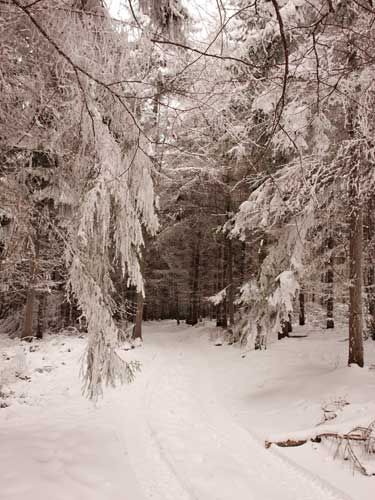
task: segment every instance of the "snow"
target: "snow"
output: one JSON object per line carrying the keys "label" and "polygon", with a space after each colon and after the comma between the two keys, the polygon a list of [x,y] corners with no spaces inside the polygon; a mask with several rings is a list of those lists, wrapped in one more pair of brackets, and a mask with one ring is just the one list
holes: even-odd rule
{"label": "snow", "polygon": [[[346,331],[339,326],[334,332],[320,329],[318,325],[297,328],[296,333],[308,332],[307,338],[286,338],[269,346],[267,350],[243,353],[235,346],[215,346],[212,340],[215,328],[208,323],[193,327],[166,321],[146,324],[143,347],[120,353],[126,360],[140,360],[144,368],[132,384],[107,391],[104,398],[95,405],[82,397],[79,376],[80,361],[85,349],[85,339],[77,336],[53,336],[28,344],[0,335],[1,374],[13,373],[1,387],[7,407],[0,409],[0,442],[1,500],[40,500],[193,500],[369,500],[373,498],[374,479],[353,471],[349,463],[335,456],[336,447],[329,443],[309,443],[297,448],[264,448],[264,440],[295,436],[308,436],[323,430],[349,430],[359,423],[368,424],[375,416],[375,371],[368,368],[375,362],[375,342],[366,341],[367,366],[363,369],[346,366]],[[339,400],[350,402],[337,411],[337,418],[318,426],[322,419],[322,405]]]}
{"label": "snow", "polygon": [[222,303],[226,297],[227,288],[224,288],[214,295],[207,298],[207,300],[211,303],[216,306]]}
{"label": "snow", "polygon": [[295,273],[291,270],[287,270],[282,272],[275,280],[280,284],[276,289],[271,297],[270,296],[269,303],[275,308],[280,305],[284,307],[286,311],[293,311],[293,301],[299,288],[298,280]]}

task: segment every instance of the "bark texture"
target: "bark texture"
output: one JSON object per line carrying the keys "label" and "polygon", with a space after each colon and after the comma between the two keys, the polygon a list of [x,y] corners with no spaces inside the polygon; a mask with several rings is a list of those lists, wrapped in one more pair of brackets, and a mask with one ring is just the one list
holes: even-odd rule
{"label": "bark texture", "polygon": [[348,364],[356,364],[361,367],[364,367],[363,337],[363,324],[362,301],[362,255],[363,233],[363,224],[362,209],[355,205],[350,216],[350,252],[349,261],[350,285],[349,294],[350,298],[349,315],[349,353]]}

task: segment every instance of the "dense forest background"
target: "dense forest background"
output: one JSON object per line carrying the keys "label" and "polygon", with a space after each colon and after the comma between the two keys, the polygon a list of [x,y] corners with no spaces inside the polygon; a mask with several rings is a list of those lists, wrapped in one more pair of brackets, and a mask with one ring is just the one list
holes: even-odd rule
{"label": "dense forest background", "polygon": [[115,353],[119,341],[125,337],[142,338],[142,321],[172,318],[193,325],[208,316],[227,332],[227,340],[259,348],[290,333],[293,321],[308,322],[304,309],[314,303],[326,317],[327,330],[334,327],[336,314],[349,316],[349,362],[364,366],[364,339],[375,339],[375,171],[374,167],[375,41],[374,35],[375,7],[368,0],[293,0],[217,1],[207,21],[209,36],[203,34],[201,22],[189,5],[178,0],[144,0],[124,2],[124,18],[115,20],[101,0],[4,0],[0,2],[0,312],[2,332],[28,339],[72,327],[89,333],[84,378],[88,395],[95,396],[103,384],[132,379],[138,363],[124,361]]}

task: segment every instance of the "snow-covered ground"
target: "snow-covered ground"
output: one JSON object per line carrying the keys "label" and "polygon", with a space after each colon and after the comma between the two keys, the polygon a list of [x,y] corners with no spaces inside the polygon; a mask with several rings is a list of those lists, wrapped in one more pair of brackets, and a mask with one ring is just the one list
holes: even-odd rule
{"label": "snow-covered ground", "polygon": [[194,328],[169,322],[146,324],[143,348],[124,352],[124,356],[140,360],[143,365],[142,372],[131,385],[107,391],[103,400],[95,405],[81,397],[79,375],[80,359],[84,350],[85,339],[75,337],[55,336],[30,344],[24,344],[0,335],[0,375],[6,397],[2,401],[10,406],[0,408],[0,500],[232,500],[374,500],[375,476],[367,477],[353,471],[351,464],[335,456],[334,445],[309,443],[297,448],[265,448],[264,440],[314,435],[323,416],[322,405],[334,405],[338,401],[347,401],[348,405],[338,405],[337,417],[320,427],[326,429],[346,431],[358,424],[366,425],[375,418],[375,370],[368,369],[375,360],[375,341],[366,341],[367,366],[363,369],[346,366],[347,346],[345,330],[327,331],[305,327],[309,337],[284,339],[261,351],[244,353],[232,346],[216,347],[210,339],[214,330],[209,324]]}

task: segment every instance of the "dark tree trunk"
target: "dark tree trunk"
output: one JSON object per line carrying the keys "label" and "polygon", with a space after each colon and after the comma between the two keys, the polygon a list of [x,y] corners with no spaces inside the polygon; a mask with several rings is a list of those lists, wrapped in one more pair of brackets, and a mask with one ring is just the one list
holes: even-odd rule
{"label": "dark tree trunk", "polygon": [[22,333],[21,338],[33,337],[33,320],[34,312],[35,294],[35,290],[32,282],[29,287],[27,293],[25,309],[24,316],[24,320]]}
{"label": "dark tree trunk", "polygon": [[[327,299],[327,319],[326,328],[329,329],[333,329],[335,325],[334,322],[333,316],[334,304],[334,300],[333,296],[329,296]],[[326,274],[329,275],[332,273],[330,272]]]}
{"label": "dark tree trunk", "polygon": [[[224,243],[223,248],[223,258],[222,260],[223,264],[223,268],[221,277],[222,277],[221,289],[225,288],[228,282],[227,278],[228,270],[227,264],[228,260],[227,251],[228,250],[226,245]],[[227,296],[226,293],[222,303],[222,322],[221,326],[226,329],[228,325],[228,305]]]}
{"label": "dark tree trunk", "polygon": [[375,197],[372,197],[368,203],[367,218],[367,229],[368,251],[367,285],[367,305],[368,315],[367,328],[369,336],[375,341],[375,241],[374,237],[375,203]]}
{"label": "dark tree trunk", "polygon": [[143,293],[138,291],[137,296],[137,305],[135,321],[135,325],[133,331],[132,338],[135,339],[139,338],[142,339],[142,330],[143,312],[144,300]]}
{"label": "dark tree trunk", "polygon": [[[225,241],[225,276],[226,296],[226,309],[229,320],[230,327],[234,326],[234,294],[233,271],[233,243],[231,238],[227,233]],[[231,182],[231,172],[229,167],[226,172],[225,181],[227,185],[226,200],[226,218],[228,222],[232,214],[232,205],[231,188],[230,190]]]}
{"label": "dark tree trunk", "polygon": [[193,274],[194,278],[193,279],[192,302],[192,313],[191,324],[193,325],[197,324],[198,320],[199,312],[199,276],[200,254],[200,235],[198,235],[198,240],[196,246],[196,250],[195,254]]}
{"label": "dark tree trunk", "polygon": [[228,283],[227,288],[227,307],[229,319],[229,325],[232,326],[234,325],[234,297],[233,274],[233,245],[231,239],[227,238],[227,279]]}
{"label": "dark tree trunk", "polygon": [[362,255],[363,233],[363,224],[362,209],[356,205],[356,196],[351,195],[351,199],[355,201],[351,208],[350,223],[350,252],[349,263],[350,285],[349,294],[350,298],[349,313],[349,353],[348,364],[356,364],[361,367],[364,367],[363,339],[362,297]]}
{"label": "dark tree trunk", "polygon": [[[371,262],[367,274],[367,281],[368,285],[367,290],[368,314],[369,315],[368,322],[368,332],[370,337],[375,341],[375,270],[374,266]],[[375,258],[375,256],[370,256],[371,259]]]}
{"label": "dark tree trunk", "polygon": [[[223,282],[222,277],[223,268],[222,261],[222,248],[219,240],[217,248],[216,257],[217,255],[216,264],[216,278],[214,294],[218,293],[221,289],[222,283]],[[222,304],[215,305],[216,327],[220,327],[222,323]]]}
{"label": "dark tree trunk", "polygon": [[327,319],[326,328],[330,329],[334,328],[334,320],[333,316],[334,308],[334,261],[332,252],[334,247],[334,241],[331,235],[327,240],[327,248],[329,252],[328,263],[328,268],[326,274],[326,288],[327,298],[326,302],[327,314]]}
{"label": "dark tree trunk", "polygon": [[319,304],[323,307],[325,306],[327,302],[326,297],[326,274],[325,272],[321,274],[320,279],[322,285],[321,287],[319,300]]}
{"label": "dark tree trunk", "polygon": [[177,325],[180,325],[180,312],[179,297],[178,286],[176,282],[174,284],[174,288],[175,306],[175,320],[176,318]]}
{"label": "dark tree trunk", "polygon": [[246,242],[244,241],[242,242],[241,243],[241,248],[240,267],[240,273],[241,283],[243,283],[245,282],[246,272]]}
{"label": "dark tree trunk", "polygon": [[69,303],[67,299],[66,299],[62,301],[60,309],[61,318],[62,322],[62,326],[65,327],[69,325],[69,313],[70,307]]}
{"label": "dark tree trunk", "polygon": [[[350,213],[349,222],[349,277],[350,281],[349,290],[349,347],[348,364],[356,364],[362,368],[364,365],[363,334],[363,307],[362,290],[363,280],[362,271],[363,219],[363,215],[359,197],[359,184],[361,169],[359,153],[356,145],[352,151],[352,160],[348,201]],[[349,108],[348,113],[347,126],[349,138],[354,141],[357,130],[356,115],[358,109],[354,110]],[[354,70],[357,62],[357,51],[351,46],[351,52],[349,62]]]}
{"label": "dark tree trunk", "polygon": [[191,276],[190,305],[190,311],[188,324],[193,325],[198,324],[199,310],[199,277],[200,255],[200,242],[201,236],[199,232],[195,241],[192,246],[192,257]]}
{"label": "dark tree trunk", "polygon": [[[226,281],[226,252],[227,248],[225,242],[220,246],[220,257],[219,261],[220,269],[218,276],[218,292],[224,289]],[[216,306],[217,316],[216,327],[227,328],[227,301],[225,297],[221,302],[221,303]]]}
{"label": "dark tree trunk", "polygon": [[26,303],[24,313],[24,320],[22,333],[21,338],[33,337],[33,327],[34,309],[35,299],[36,295],[35,286],[37,271],[37,261],[39,254],[39,244],[38,239],[36,239],[35,246],[35,254],[32,260],[30,278],[26,298]]}
{"label": "dark tree trunk", "polygon": [[301,291],[299,294],[299,325],[304,326],[305,324],[305,296],[303,292]]}
{"label": "dark tree trunk", "polygon": [[45,322],[46,310],[47,296],[45,292],[41,292],[39,298],[38,310],[37,331],[36,337],[40,339],[43,338],[43,333],[45,329]]}
{"label": "dark tree trunk", "polygon": [[[144,296],[140,290],[137,294],[137,303],[135,320],[135,324],[132,335],[132,339],[142,339],[142,326],[143,318]],[[140,257],[140,271],[144,277],[145,263],[145,250],[143,247]]]}

